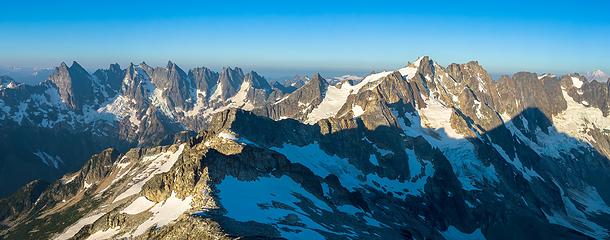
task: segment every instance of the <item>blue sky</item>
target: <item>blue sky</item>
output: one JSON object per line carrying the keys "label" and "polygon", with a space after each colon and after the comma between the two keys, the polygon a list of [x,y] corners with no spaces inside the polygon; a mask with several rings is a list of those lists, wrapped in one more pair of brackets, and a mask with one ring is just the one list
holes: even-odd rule
{"label": "blue sky", "polygon": [[599,69],[610,72],[610,2],[606,1],[441,1],[320,1],[120,1],[116,0],[98,1],[11,1],[0,3],[0,65],[38,67],[55,66],[62,61],[70,62],[76,60],[88,68],[102,67],[114,62],[123,64],[145,61],[152,65],[164,65],[169,59],[186,68],[197,66],[219,67],[229,65],[258,70],[267,74],[291,74],[311,71],[357,73],[397,68],[422,55],[428,55],[443,65],[477,60],[492,73],[509,73],[521,70],[552,73],[581,72]]}

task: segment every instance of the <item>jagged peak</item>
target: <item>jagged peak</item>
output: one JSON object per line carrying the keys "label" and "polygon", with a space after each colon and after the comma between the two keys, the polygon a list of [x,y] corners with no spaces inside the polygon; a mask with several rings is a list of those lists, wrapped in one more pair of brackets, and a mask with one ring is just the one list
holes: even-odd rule
{"label": "jagged peak", "polygon": [[76,61],[73,61],[72,64],[69,69],[72,73],[77,72],[84,73],[82,74],[89,75],[88,71],[83,67]]}
{"label": "jagged peak", "polygon": [[312,74],[311,80],[309,81],[327,81],[320,75],[321,74],[317,72],[317,73]]}
{"label": "jagged peak", "polygon": [[221,74],[226,74],[231,75],[233,73],[237,73],[239,75],[244,76],[242,68],[236,67],[231,68],[233,67],[227,66],[229,67],[223,67],[221,71]]}
{"label": "jagged peak", "polygon": [[269,83],[264,77],[260,76],[257,72],[253,71],[251,71],[246,74],[244,82],[245,81],[249,81],[252,83],[252,87],[259,89],[271,89],[271,85]]}
{"label": "jagged peak", "polygon": [[419,71],[423,70],[425,68],[432,68],[437,67],[437,64],[432,60],[431,60],[429,56],[425,55],[419,57],[413,62],[408,62],[407,67],[402,69],[410,68],[414,68],[418,70]]}
{"label": "jagged peak", "polygon": [[68,69],[68,65],[63,61],[62,61],[59,66],[58,68],[67,69]]}
{"label": "jagged peak", "polygon": [[130,63],[127,68],[128,70],[133,71],[133,70],[135,66],[135,64],[131,62]]}
{"label": "jagged peak", "polygon": [[538,75],[536,73],[524,71],[520,71],[513,74],[509,79],[515,80],[538,79]]}
{"label": "jagged peak", "polygon": [[277,81],[273,81],[272,86],[276,88],[284,88],[287,86],[285,86],[281,83]]}
{"label": "jagged peak", "polygon": [[210,68],[203,66],[199,66],[201,67],[196,67],[190,70],[190,71],[194,70],[209,71],[211,72],[212,70]]}
{"label": "jagged peak", "polygon": [[223,67],[223,70],[220,72],[219,77],[219,81],[226,81],[231,82],[229,83],[235,86],[237,86],[234,84],[239,84],[243,81],[244,75],[242,69],[241,69],[237,67],[233,68],[229,67]]}
{"label": "jagged peak", "polygon": [[167,69],[171,71],[175,71],[177,72],[184,73],[184,71],[175,63],[170,60],[171,61],[168,61],[167,65]]}
{"label": "jagged peak", "polygon": [[260,75],[256,72],[252,70],[248,72],[247,75],[251,75],[255,77],[259,77]]}
{"label": "jagged peak", "polygon": [[567,76],[574,77],[582,77],[582,75],[578,73],[574,72],[575,73],[571,73],[567,74]]}
{"label": "jagged peak", "polygon": [[595,81],[602,82],[610,80],[610,75],[599,69],[586,73],[583,75],[585,76],[591,81]]}
{"label": "jagged peak", "polygon": [[610,75],[599,69],[598,69],[591,72],[586,72],[588,73],[583,74],[588,80],[593,81],[604,82],[610,80]]}
{"label": "jagged peak", "polygon": [[82,67],[77,61],[73,61],[71,67],[69,68],[78,67],[82,68]]}
{"label": "jagged peak", "polygon": [[259,75],[257,72],[253,71],[249,71],[245,76],[245,78],[250,78],[250,80],[258,81],[263,80],[267,81],[266,80],[263,76]]}
{"label": "jagged peak", "polygon": [[563,75],[560,79],[572,79],[576,78],[583,82],[589,82],[589,79],[582,75],[578,73],[571,73]]}
{"label": "jagged peak", "polygon": [[473,65],[480,66],[479,62],[476,60],[471,60],[467,62],[466,65]]}
{"label": "jagged peak", "polygon": [[135,64],[131,63],[130,63],[126,69],[125,79],[133,79],[135,77],[136,71],[137,66]]}
{"label": "jagged peak", "polygon": [[141,63],[136,66],[140,66],[139,67],[146,70],[147,69],[153,69],[151,66],[146,63],[147,62],[142,61]]}
{"label": "jagged peak", "polygon": [[197,73],[203,73],[203,75],[218,75],[219,73],[214,71],[211,69],[207,67],[203,66],[199,67],[197,67],[190,69],[189,69],[188,73],[189,75],[193,75]]}
{"label": "jagged peak", "polygon": [[[62,61],[59,66],[55,68],[55,72],[54,75],[61,74],[66,74],[69,76],[76,73],[82,73],[86,75],[89,75],[88,71],[81,66],[78,62],[74,61],[72,62],[71,66],[69,66],[64,62]],[[52,78],[53,74],[49,77]]]}
{"label": "jagged peak", "polygon": [[422,63],[422,62],[426,62],[430,60],[430,57],[427,55],[423,55],[419,57],[413,62],[413,64],[418,65]]}
{"label": "jagged peak", "polygon": [[312,74],[312,76],[310,80],[306,82],[304,86],[307,86],[316,85],[321,88],[324,88],[328,86],[329,85],[328,81],[324,78],[318,73],[314,73],[316,74]]}
{"label": "jagged peak", "polygon": [[122,71],[121,66],[117,63],[112,63],[114,64],[110,64],[109,69],[109,70],[114,71]]}
{"label": "jagged peak", "polygon": [[419,57],[412,63],[414,65],[412,66],[419,67],[423,65],[425,66],[428,65],[432,65],[432,66],[436,65],[436,62],[433,60],[432,60],[430,56],[426,55],[423,55]]}
{"label": "jagged peak", "polygon": [[498,78],[498,82],[506,81],[510,81],[511,77],[511,76],[507,74],[503,74]]}

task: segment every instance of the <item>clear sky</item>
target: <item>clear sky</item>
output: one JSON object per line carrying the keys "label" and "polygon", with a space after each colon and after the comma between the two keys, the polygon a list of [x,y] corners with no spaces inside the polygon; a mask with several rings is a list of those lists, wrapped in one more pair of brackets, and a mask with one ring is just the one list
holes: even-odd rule
{"label": "clear sky", "polygon": [[0,65],[39,67],[55,66],[62,61],[70,62],[76,60],[88,68],[104,67],[113,62],[124,64],[145,61],[152,65],[164,65],[169,59],[186,68],[201,66],[216,68],[227,65],[259,70],[263,72],[325,71],[366,72],[373,70],[397,68],[421,55],[428,55],[443,65],[476,59],[492,73],[508,73],[521,70],[552,73],[581,72],[600,69],[610,73],[610,1],[439,1],[339,1],[319,0],[297,1],[128,1],[110,0],[98,1],[68,0],[44,1],[8,0],[0,2]]}

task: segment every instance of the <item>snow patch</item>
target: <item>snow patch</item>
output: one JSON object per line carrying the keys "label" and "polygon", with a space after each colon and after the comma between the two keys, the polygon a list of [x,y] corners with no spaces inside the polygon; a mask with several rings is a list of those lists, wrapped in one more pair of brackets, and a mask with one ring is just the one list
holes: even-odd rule
{"label": "snow patch", "polygon": [[352,85],[348,82],[344,83],[339,86],[329,86],[321,103],[310,112],[305,123],[310,124],[314,124],[320,120],[323,119],[335,116],[337,113],[346,102],[349,95],[357,93],[363,89],[363,87],[369,85],[367,89],[371,89],[375,87],[375,83],[379,83],[382,78],[387,76],[393,72],[389,71],[386,71],[384,72],[372,74],[366,77],[356,85]]}
{"label": "snow patch", "polygon": [[196,91],[196,102],[192,109],[188,111],[185,111],[185,116],[188,117],[193,117],[198,115],[202,113],[206,108],[206,92],[205,92],[198,89]]}
{"label": "snow patch", "polygon": [[[405,135],[413,137],[422,136],[432,145],[440,150],[449,161],[458,179],[461,183],[464,190],[470,191],[480,189],[475,186],[477,182],[499,182],[493,165],[486,166],[477,158],[473,144],[466,139],[452,128],[450,119],[454,109],[445,106],[435,99],[430,99],[426,101],[427,107],[419,110],[419,113],[406,113],[405,117],[411,122],[411,126],[407,126],[405,121],[402,117],[398,117],[398,122]],[[393,111],[394,116],[400,116],[399,112]]]}
{"label": "snow patch", "polygon": [[32,154],[36,155],[39,159],[40,158],[42,162],[48,166],[51,166],[56,169],[59,169],[60,164],[63,164],[63,160],[58,156],[52,156],[44,151],[38,150]]}
{"label": "snow patch", "polygon": [[137,116],[138,116],[138,112],[135,106],[135,100],[128,98],[124,96],[117,96],[114,101],[107,105],[102,107],[96,111],[99,113],[110,113],[116,116],[117,120],[128,118],[130,123],[135,127],[137,127],[140,125],[140,121]]}
{"label": "snow patch", "polygon": [[361,181],[357,177],[364,175],[361,171],[351,164],[350,164],[348,160],[333,155],[329,155],[321,149],[318,143],[314,143],[303,146],[298,146],[290,144],[285,144],[281,147],[273,147],[269,148],[284,155],[293,163],[299,163],[307,167],[315,174],[321,177],[325,177],[331,174],[333,174],[338,177],[342,185],[351,190],[359,186]]}
{"label": "snow patch", "polygon": [[379,166],[379,162],[377,158],[374,154],[371,154],[369,158],[369,160],[373,165],[378,166]]}
{"label": "snow patch", "polygon": [[115,235],[119,233],[120,227],[116,226],[118,227],[112,228],[110,228],[106,230],[98,231],[90,235],[86,240],[100,240],[109,239],[113,237]]}
{"label": "snow patch", "polygon": [[345,213],[352,215],[356,215],[356,213],[362,213],[363,211],[359,208],[355,207],[351,205],[339,205],[341,206],[337,206],[337,209],[342,212]]}
{"label": "snow patch", "polygon": [[505,160],[508,163],[515,167],[522,175],[525,179],[531,182],[534,177],[539,178],[539,179],[544,181],[544,180],[534,169],[524,166],[520,160],[516,155],[515,159],[511,159],[509,155],[502,148],[502,147],[494,143],[492,143],[492,145],[496,150]]}
{"label": "snow patch", "polygon": [[67,184],[71,182],[76,179],[79,175],[80,174],[73,174],[73,175],[68,177],[68,175],[65,175],[61,180],[63,184]]}
{"label": "snow patch", "polygon": [[585,214],[577,208],[562,187],[554,180],[552,181],[557,187],[560,191],[564,207],[565,214],[561,211],[551,210],[550,214],[542,210],[549,223],[558,225],[575,230],[590,236],[594,238],[600,239],[604,239],[608,238],[608,231],[603,227],[589,220]]}
{"label": "snow patch", "polygon": [[375,174],[370,174],[366,175],[367,183],[368,185],[386,193],[392,193],[396,195],[405,199],[407,195],[417,196],[421,196],[424,191],[424,187],[426,183],[428,178],[434,174],[434,170],[431,165],[426,166],[424,174],[421,177],[413,178],[412,181],[404,181],[397,179],[391,179],[384,177],[379,176]]}
{"label": "snow patch", "polygon": [[222,132],[218,134],[218,137],[228,140],[235,141],[239,140],[238,139],[235,135],[234,133],[228,132]]}
{"label": "snow patch", "polygon": [[131,234],[127,234],[125,235],[138,236],[146,232],[149,228],[154,226],[158,228],[162,227],[174,221],[179,218],[182,214],[191,208],[192,196],[189,196],[184,199],[181,199],[177,197],[175,192],[172,191],[171,196],[163,202],[155,204],[149,211],[154,215],[148,219],[137,227],[135,231]]}
{"label": "snow patch", "polygon": [[184,149],[185,144],[181,144],[178,149],[174,152],[168,151],[157,154],[150,156],[143,157],[141,162],[147,166],[144,170],[140,170],[136,176],[132,178],[132,182],[129,183],[129,188],[121,193],[113,202],[116,202],[126,198],[132,195],[139,193],[146,182],[153,178],[155,176],[162,173],[168,172],[178,159],[182,153]]}
{"label": "snow patch", "polygon": [[555,78],[557,76],[555,75],[546,73],[537,77],[539,78],[537,79],[541,79],[547,77]]}
{"label": "snow patch", "polygon": [[386,227],[388,226],[384,224],[371,217],[367,215],[366,214],[363,218],[367,224],[367,225],[377,227],[382,227],[386,226]]}
{"label": "snow patch", "polygon": [[364,111],[362,107],[358,105],[355,105],[352,107],[353,117],[356,118],[360,116],[364,113]]}
{"label": "snow patch", "polygon": [[149,201],[146,197],[142,196],[140,197],[139,197],[135,200],[128,206],[123,209],[120,213],[125,213],[131,215],[140,214],[138,213],[144,212],[144,211],[149,209],[155,205],[155,202]]}
{"label": "snow patch", "polygon": [[596,188],[591,186],[587,186],[580,190],[568,190],[568,195],[573,199],[585,207],[584,211],[589,214],[600,214],[604,213],[606,214],[610,214],[610,208],[599,194]]}
{"label": "snow patch", "polygon": [[[227,210],[226,216],[242,222],[253,221],[266,224],[273,224],[280,232],[283,237],[290,239],[325,239],[317,232],[329,232],[338,234],[319,224],[312,219],[311,211],[304,211],[302,203],[310,202],[314,204],[304,208],[311,208],[315,213],[320,214],[320,210],[332,212],[332,210],[326,203],[304,189],[297,183],[287,176],[283,176],[279,178],[263,177],[253,181],[242,181],[232,176],[227,176],[217,187],[221,205]],[[302,224],[296,225],[287,225],[281,221],[289,216],[297,216],[296,220]],[[272,202],[279,202],[287,207],[279,207]],[[244,202],[243,199],[250,199]]]}
{"label": "snow patch", "polygon": [[573,86],[580,89],[582,86],[583,85],[583,81],[582,81],[577,77],[571,77],[572,82]]}
{"label": "snow patch", "polygon": [[[407,66],[409,67],[402,68],[398,70],[403,77],[408,80],[412,78],[416,75],[418,68],[418,67],[411,66]],[[418,66],[420,64],[416,65]]]}
{"label": "snow patch", "polygon": [[250,81],[244,81],[241,85],[239,90],[234,96],[229,99],[230,103],[229,106],[232,106],[244,109],[245,110],[252,110],[255,106],[251,103],[247,102],[247,95],[251,87],[251,85]]}
{"label": "snow patch", "polygon": [[460,231],[460,230],[453,226],[449,226],[445,231],[440,232],[442,236],[448,240],[477,240],[486,239],[479,228],[474,231],[471,233],[465,233]]}
{"label": "snow patch", "polygon": [[61,234],[54,238],[56,240],[64,240],[72,238],[75,234],[79,232],[84,226],[94,223],[96,221],[106,213],[99,213],[94,215],[93,215],[79,219],[77,222],[68,228]]}

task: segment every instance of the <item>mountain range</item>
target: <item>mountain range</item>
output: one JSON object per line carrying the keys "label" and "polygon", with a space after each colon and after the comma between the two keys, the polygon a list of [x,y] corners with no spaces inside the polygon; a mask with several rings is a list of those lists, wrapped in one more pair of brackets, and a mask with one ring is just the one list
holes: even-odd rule
{"label": "mountain range", "polygon": [[610,239],[610,80],[574,74],[560,76],[522,72],[494,80],[477,61],[442,66],[425,55],[397,70],[373,73],[363,78],[348,76],[327,80],[319,74],[296,78],[290,84],[270,83],[256,72],[227,67],[218,72],[204,67],[184,70],[171,61],[164,67],[152,67],[144,63],[123,68],[117,64],[90,73],[76,62],[58,66],[46,81],[36,85],[20,84],[5,76],[0,83],[0,178],[2,182],[0,206],[0,236],[7,239],[105,239],[112,238],[161,239],[258,239]]}
{"label": "mountain range", "polygon": [[0,64],[0,76],[9,76],[16,79],[21,83],[29,84],[34,85],[46,80],[53,72],[53,68],[39,68],[11,67],[1,66]]}

